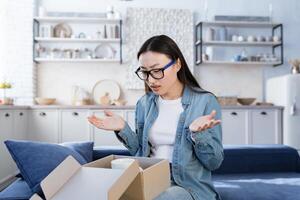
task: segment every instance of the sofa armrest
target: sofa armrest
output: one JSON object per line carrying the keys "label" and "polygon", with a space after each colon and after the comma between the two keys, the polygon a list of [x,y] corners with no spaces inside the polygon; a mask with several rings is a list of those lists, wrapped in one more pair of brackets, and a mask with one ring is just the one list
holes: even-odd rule
{"label": "sofa armrest", "polygon": [[226,146],[225,144],[224,149],[224,160],[222,164],[219,169],[216,170],[212,173],[217,174],[245,173],[276,172],[300,172],[300,159],[297,150],[291,147],[283,145],[230,145]]}
{"label": "sofa armrest", "polygon": [[130,154],[128,150],[124,147],[112,146],[96,146],[98,147],[94,147],[93,156],[93,160],[101,159],[102,158],[113,154],[116,155],[123,155],[130,156]]}

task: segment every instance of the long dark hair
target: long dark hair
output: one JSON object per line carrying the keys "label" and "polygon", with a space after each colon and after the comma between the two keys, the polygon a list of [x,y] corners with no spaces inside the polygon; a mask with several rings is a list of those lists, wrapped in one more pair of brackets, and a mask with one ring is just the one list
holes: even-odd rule
{"label": "long dark hair", "polygon": [[[137,59],[139,59],[140,55],[148,51],[151,51],[164,54],[170,58],[170,59],[178,61],[176,60],[180,59],[181,67],[177,74],[177,76],[180,82],[186,86],[188,86],[202,89],[195,78],[190,71],[183,55],[175,41],[173,40],[169,37],[165,35],[157,35],[159,36],[154,36],[148,39],[141,47],[137,55]],[[145,83],[145,91],[146,93],[152,91],[150,87]]]}

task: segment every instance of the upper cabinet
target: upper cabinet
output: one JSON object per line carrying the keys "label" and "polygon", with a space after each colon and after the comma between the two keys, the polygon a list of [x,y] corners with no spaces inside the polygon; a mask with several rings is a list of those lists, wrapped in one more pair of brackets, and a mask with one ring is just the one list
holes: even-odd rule
{"label": "upper cabinet", "polygon": [[35,17],[33,29],[34,31],[34,60],[36,63],[47,62],[89,62],[122,63],[122,19],[110,19],[98,17],[56,17],[48,16],[46,17]]}
{"label": "upper cabinet", "polygon": [[[274,23],[264,22],[215,21],[210,22],[199,22],[196,26],[196,36],[195,49],[196,65],[203,64],[241,65],[269,65],[278,66],[283,64],[283,25]],[[227,49],[231,47],[234,48],[229,51]],[[231,53],[231,55],[227,55],[227,51]],[[224,52],[223,48],[227,48],[225,53]]]}

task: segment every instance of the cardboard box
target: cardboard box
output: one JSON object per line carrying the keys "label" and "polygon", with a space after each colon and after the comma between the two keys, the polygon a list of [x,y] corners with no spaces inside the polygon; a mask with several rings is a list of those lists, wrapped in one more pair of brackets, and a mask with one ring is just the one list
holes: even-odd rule
{"label": "cardboard box", "polygon": [[[64,161],[42,181],[41,186],[47,200],[64,200],[68,199],[77,200],[87,199],[92,200],[102,200],[106,199],[111,200],[119,199],[124,200],[152,200],[169,187],[170,187],[170,170],[168,160],[139,157],[119,156],[111,155],[82,166],[73,158],[69,157]],[[121,170],[111,169],[111,161],[119,158],[133,158],[137,160],[129,166],[126,170]],[[38,195],[34,195],[30,200],[42,200]],[[139,166],[144,170],[139,171]]]}
{"label": "cardboard box", "polygon": [[[138,161],[139,165],[143,170],[138,175],[130,185],[124,194],[121,198],[121,200],[151,200],[153,199],[170,187],[170,166],[168,160],[150,158],[140,157],[129,157],[134,158]],[[126,155],[121,157],[127,157]]]}
{"label": "cardboard box", "polygon": [[[82,166],[71,156],[69,156],[44,179],[41,183],[41,187],[47,200],[64,200],[68,199],[77,200],[87,199],[92,200],[118,200],[126,190],[139,173],[138,161],[134,161],[126,170],[118,169],[111,169],[110,161],[119,157],[117,156],[109,156],[86,165]],[[36,194],[29,200],[40,200],[41,198]]]}

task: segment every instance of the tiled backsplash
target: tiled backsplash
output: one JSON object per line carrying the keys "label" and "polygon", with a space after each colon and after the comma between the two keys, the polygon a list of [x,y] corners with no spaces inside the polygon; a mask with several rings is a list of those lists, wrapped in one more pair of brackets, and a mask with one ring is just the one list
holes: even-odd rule
{"label": "tiled backsplash", "polygon": [[0,12],[2,22],[1,23],[2,28],[5,29],[3,38],[0,38],[4,41],[1,44],[1,55],[2,55],[0,68],[1,78],[11,82],[13,87],[11,91],[7,91],[8,95],[15,98],[17,104],[33,104],[32,100],[36,93],[36,76],[37,74],[32,59],[32,21],[34,6],[34,0],[10,1],[4,0],[5,6],[5,11]]}

